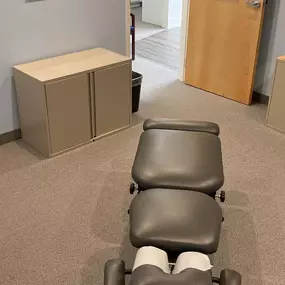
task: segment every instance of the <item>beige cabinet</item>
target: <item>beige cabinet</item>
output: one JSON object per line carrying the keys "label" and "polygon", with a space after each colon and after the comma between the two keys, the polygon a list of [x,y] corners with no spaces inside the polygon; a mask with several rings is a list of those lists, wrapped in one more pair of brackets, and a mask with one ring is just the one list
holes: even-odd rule
{"label": "beige cabinet", "polygon": [[14,66],[14,73],[20,117],[20,121],[23,140],[43,154],[49,157],[56,155],[126,128],[130,125],[131,111],[131,60],[124,56],[102,49],[95,49],[21,65]]}
{"label": "beige cabinet", "polygon": [[[129,102],[130,86],[126,80],[127,79],[126,74],[131,74],[130,65],[122,65],[116,68],[107,69],[100,71],[94,73],[95,97],[95,115],[96,135],[102,135],[111,132],[114,128],[117,129],[123,128],[128,121],[129,123],[129,111],[131,107],[130,104],[126,104],[126,102]],[[106,113],[108,114],[106,117]]]}
{"label": "beige cabinet", "polygon": [[46,95],[47,112],[49,120],[50,145],[52,153],[57,153],[73,146],[79,145],[92,139],[89,100],[90,102],[89,87],[89,82],[87,73],[79,76],[66,79],[45,85]]}
{"label": "beige cabinet", "polygon": [[285,133],[285,57],[278,57],[277,62],[274,80],[272,92],[269,103],[266,122],[268,126]]}

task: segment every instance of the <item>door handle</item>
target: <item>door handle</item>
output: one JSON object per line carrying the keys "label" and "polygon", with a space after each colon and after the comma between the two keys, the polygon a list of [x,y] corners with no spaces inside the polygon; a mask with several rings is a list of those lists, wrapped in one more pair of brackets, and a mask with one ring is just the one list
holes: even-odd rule
{"label": "door handle", "polygon": [[254,8],[260,8],[261,6],[261,1],[259,0],[246,0],[246,4],[251,7]]}

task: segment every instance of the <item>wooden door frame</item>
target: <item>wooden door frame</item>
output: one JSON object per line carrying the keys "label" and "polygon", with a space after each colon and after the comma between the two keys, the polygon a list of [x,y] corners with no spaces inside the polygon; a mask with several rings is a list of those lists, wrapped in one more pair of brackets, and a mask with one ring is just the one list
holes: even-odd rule
{"label": "wooden door frame", "polygon": [[[181,0],[183,1],[182,12],[181,35],[180,42],[180,59],[179,76],[179,80],[183,81],[184,83],[185,77],[185,66],[186,58],[188,33],[189,13],[190,1],[192,0]],[[130,0],[125,0],[126,12],[126,56],[130,57],[130,26],[131,22],[130,17],[130,13],[131,9]]]}
{"label": "wooden door frame", "polygon": [[183,0],[182,13],[181,33],[180,44],[180,62],[179,75],[179,79],[184,82],[185,80],[185,69],[187,52],[188,32],[188,27],[190,11],[190,1],[192,0]]}

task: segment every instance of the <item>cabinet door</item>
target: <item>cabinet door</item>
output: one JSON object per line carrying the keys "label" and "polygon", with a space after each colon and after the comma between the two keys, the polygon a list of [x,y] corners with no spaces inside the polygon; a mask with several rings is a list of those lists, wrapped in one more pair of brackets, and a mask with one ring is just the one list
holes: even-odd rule
{"label": "cabinet door", "polygon": [[46,95],[48,112],[51,149],[52,154],[86,142],[91,139],[91,127],[90,104],[89,79],[87,74],[51,83],[46,85]]}
{"label": "cabinet door", "polygon": [[277,61],[277,64],[275,76],[273,88],[273,91],[271,95],[270,102],[268,110],[267,122],[270,126],[283,132],[285,132],[285,114],[284,110],[285,102],[285,80],[284,82],[285,74],[285,61]]}
{"label": "cabinet door", "polygon": [[95,116],[96,136],[98,136],[114,131],[127,126],[130,124],[131,104],[131,64],[127,64],[94,72],[95,84]]}

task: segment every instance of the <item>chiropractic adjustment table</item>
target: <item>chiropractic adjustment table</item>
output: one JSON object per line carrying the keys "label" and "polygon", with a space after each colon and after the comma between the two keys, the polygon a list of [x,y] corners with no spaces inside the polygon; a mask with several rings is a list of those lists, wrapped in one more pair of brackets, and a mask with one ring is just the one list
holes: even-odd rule
{"label": "chiropractic adjustment table", "polygon": [[208,256],[197,252],[186,252],[179,255],[175,263],[169,263],[167,254],[166,252],[154,247],[142,247],[137,253],[133,268],[132,270],[126,271],[124,261],[120,260],[110,260],[106,262],[104,273],[104,285],[125,285],[125,274],[132,274],[128,285],[212,285],[213,283],[217,283],[221,285],[241,285],[241,276],[238,272],[228,269],[223,270],[220,274],[220,278],[213,277],[211,273],[212,266]]}
{"label": "chiropractic adjustment table", "polygon": [[131,204],[129,213],[130,225],[130,240],[133,245],[138,248],[145,246],[154,246],[176,254],[186,251],[198,251],[207,254],[211,254],[217,251],[222,221],[222,212],[220,207],[214,199],[202,193],[182,190],[162,189],[152,189],[140,193],[134,198]]}
{"label": "chiropractic adjustment table", "polygon": [[[210,122],[188,121],[183,121],[171,119],[149,119],[144,122],[143,127],[144,131],[141,136],[132,170],[132,176],[137,185],[131,183],[130,192],[132,193],[136,190],[141,191],[158,188],[181,189],[204,193],[214,197],[216,193],[224,184],[223,165],[222,160],[221,143],[219,137],[220,130],[218,125]],[[222,201],[226,200],[223,190],[219,196]]]}
{"label": "chiropractic adjustment table", "polygon": [[[241,285],[241,277],[239,273],[228,269],[221,272],[220,278],[212,277],[210,260],[207,255],[215,253],[218,248],[223,216],[221,208],[215,198],[219,197],[222,203],[225,199],[225,192],[217,193],[223,185],[224,181],[221,145],[219,137],[219,125],[209,122],[181,121],[170,119],[147,119],[143,125],[144,131],[141,136],[132,170],[132,177],[135,182],[131,186],[131,193],[138,192],[132,201],[129,209],[130,241],[134,247],[139,248],[133,270],[126,270],[123,260],[109,260],[105,266],[105,285],[125,285],[125,274],[132,274],[129,285],[209,285],[217,282],[223,285]],[[175,259],[176,263],[168,263],[168,254],[171,259]]]}

